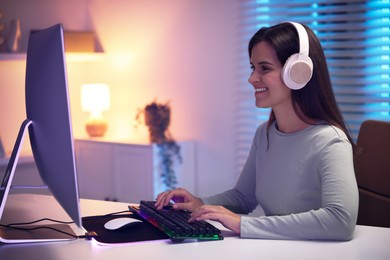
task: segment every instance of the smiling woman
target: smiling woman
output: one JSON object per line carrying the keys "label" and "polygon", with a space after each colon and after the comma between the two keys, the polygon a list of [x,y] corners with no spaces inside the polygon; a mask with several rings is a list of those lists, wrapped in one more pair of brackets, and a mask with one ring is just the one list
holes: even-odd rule
{"label": "smiling woman", "polygon": [[[158,195],[156,205],[160,209],[174,199],[176,209],[192,210],[191,220],[215,220],[244,238],[285,239],[351,240],[356,224],[358,204],[358,196],[353,164],[353,143],[339,112],[332,89],[326,63],[325,57],[318,39],[308,26],[286,22],[270,27],[263,27],[251,38],[248,48],[252,71],[249,80],[255,91],[256,107],[272,109],[268,122],[261,124],[256,131],[249,155],[235,187],[217,195],[201,199],[182,189],[164,192]],[[263,209],[264,215],[258,217],[242,215],[250,213],[258,206]],[[309,41],[302,47],[301,35]],[[290,81],[305,79],[303,83]],[[284,77],[286,69],[288,78]],[[300,59],[301,54],[307,56]]]}
{"label": "smiling woman", "polygon": [[[286,1],[280,0],[268,1],[262,1],[242,0],[240,17],[245,17],[245,22],[241,24],[241,39],[244,46],[251,36],[247,32],[257,30],[263,26],[293,20],[309,25],[322,43],[327,61],[335,95],[342,114],[352,136],[356,142],[361,123],[368,119],[373,119],[385,121],[390,121],[390,101],[389,68],[390,64],[389,53],[390,44],[389,39],[390,33],[388,21],[390,9],[390,2],[386,0],[356,1],[316,0]],[[241,169],[245,161],[245,157],[249,151],[251,138],[259,122],[268,120],[269,110],[259,109],[254,109],[250,106],[254,101],[248,94],[247,78],[243,76],[240,83],[238,103],[239,109],[237,120],[238,124],[246,126],[240,128],[238,132],[239,137],[240,157],[238,168]],[[240,65],[240,74],[244,76],[248,69],[248,63],[244,56]]]}

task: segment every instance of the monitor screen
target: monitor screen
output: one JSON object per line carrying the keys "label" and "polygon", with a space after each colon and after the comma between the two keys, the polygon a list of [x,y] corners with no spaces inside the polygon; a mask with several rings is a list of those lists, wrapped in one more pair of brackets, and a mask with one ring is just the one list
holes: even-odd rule
{"label": "monitor screen", "polygon": [[[79,205],[79,198],[73,141],[66,72],[63,31],[62,25],[58,24],[49,28],[30,34],[27,51],[25,91],[26,111],[27,118],[21,125],[6,171],[0,179],[0,219],[4,210],[7,198],[13,178],[26,131],[28,129],[32,151],[40,176],[55,198],[79,228],[82,226]],[[9,242],[1,229],[0,236],[0,241]]]}
{"label": "monitor screen", "polygon": [[33,122],[29,127],[29,134],[33,156],[42,179],[48,187],[53,195],[76,224],[81,228],[81,219],[79,207],[79,198],[73,141],[70,111],[64,50],[64,46],[63,29],[61,23],[47,29],[32,33],[29,38],[27,53],[26,70],[26,82],[25,86],[26,108],[27,118]]}

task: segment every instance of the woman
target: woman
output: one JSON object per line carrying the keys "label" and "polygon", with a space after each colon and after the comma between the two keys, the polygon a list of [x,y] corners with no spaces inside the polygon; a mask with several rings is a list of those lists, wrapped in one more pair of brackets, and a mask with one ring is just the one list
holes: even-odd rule
{"label": "woman", "polygon": [[[249,42],[249,54],[252,71],[249,80],[255,91],[256,106],[260,108],[272,108],[268,122],[259,126],[256,132],[248,158],[236,185],[233,189],[211,197],[201,199],[194,196],[184,189],[177,189],[159,194],[156,201],[156,207],[161,208],[169,203],[171,199],[175,201],[174,208],[193,211],[190,221],[204,220],[208,219],[217,221],[244,238],[285,239],[310,239],[351,240],[356,223],[358,206],[358,192],[353,166],[353,153],[354,145],[337,106],[332,88],[325,58],[321,45],[312,30],[305,26],[301,28],[309,41],[309,53],[313,67],[312,76],[302,89],[292,89],[286,86],[287,81],[282,79],[283,66],[291,55],[300,51],[300,43],[302,32],[298,35],[298,28],[292,23],[282,23],[272,27],[260,29]],[[257,217],[237,214],[247,214],[255,209],[259,205],[263,210],[265,215]]]}

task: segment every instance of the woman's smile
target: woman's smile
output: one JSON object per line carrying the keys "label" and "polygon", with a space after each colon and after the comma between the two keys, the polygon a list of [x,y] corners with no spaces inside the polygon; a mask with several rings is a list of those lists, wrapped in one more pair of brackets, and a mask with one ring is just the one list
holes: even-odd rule
{"label": "woman's smile", "polygon": [[259,98],[264,95],[264,94],[268,92],[269,89],[265,87],[260,87],[262,88],[255,88],[255,97]]}

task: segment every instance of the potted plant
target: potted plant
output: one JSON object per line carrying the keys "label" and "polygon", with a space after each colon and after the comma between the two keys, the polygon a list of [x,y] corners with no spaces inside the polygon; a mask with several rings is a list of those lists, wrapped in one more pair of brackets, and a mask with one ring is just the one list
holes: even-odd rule
{"label": "potted plant", "polygon": [[176,158],[181,164],[182,158],[180,152],[180,147],[169,132],[170,116],[171,109],[169,102],[164,104],[153,101],[152,103],[148,104],[141,110],[139,110],[136,116],[136,121],[140,123],[142,114],[144,117],[144,122],[149,131],[149,138],[151,143],[155,144],[158,150],[160,175],[162,182],[166,187],[168,189],[175,189],[177,184],[177,179],[174,170],[174,162]]}

